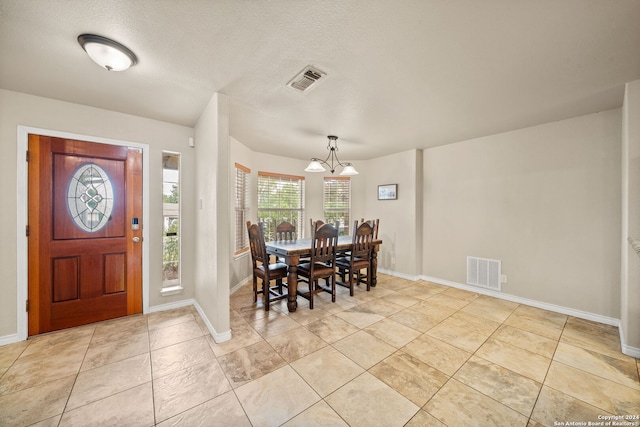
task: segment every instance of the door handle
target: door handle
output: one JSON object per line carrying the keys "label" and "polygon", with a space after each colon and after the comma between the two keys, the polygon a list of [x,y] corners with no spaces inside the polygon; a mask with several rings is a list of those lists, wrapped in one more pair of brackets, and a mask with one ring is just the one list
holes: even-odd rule
{"label": "door handle", "polygon": [[140,237],[134,236],[136,237],[132,237],[134,238],[132,239],[134,243],[139,243],[140,241]]}

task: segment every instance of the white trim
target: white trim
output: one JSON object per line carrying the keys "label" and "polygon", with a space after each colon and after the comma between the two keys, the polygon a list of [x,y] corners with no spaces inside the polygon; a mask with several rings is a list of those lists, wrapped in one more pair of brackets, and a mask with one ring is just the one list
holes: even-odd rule
{"label": "white trim", "polygon": [[243,248],[241,252],[235,253],[234,252],[233,261],[236,261],[249,255],[250,255],[250,249],[248,246],[245,248]]}
{"label": "white trim", "polygon": [[[149,145],[145,144],[58,131],[19,125],[17,129],[17,327],[16,342],[27,339],[28,333],[28,318],[25,309],[25,302],[28,296],[28,241],[25,235],[28,217],[28,169],[25,157],[28,146],[28,134],[34,134],[121,146],[140,148],[143,153],[143,235],[142,284],[143,290],[142,295],[143,313],[148,313],[149,309],[149,229],[150,204],[149,199],[149,166],[150,150]],[[0,337],[1,341],[7,337]]]}
{"label": "white trim", "polygon": [[[193,305],[196,309],[212,336],[212,337],[216,343],[221,343],[230,340],[232,336],[230,330],[220,333],[217,332],[208,319],[206,315],[197,302],[193,299],[186,299],[170,303],[149,307],[145,314],[159,312]],[[0,346],[21,341],[18,337],[18,334],[9,335],[0,337]]]}
{"label": "white trim", "polygon": [[216,343],[220,343],[231,339],[231,332],[230,330],[220,333],[218,333],[208,319],[206,315],[197,302],[193,299],[186,299],[170,303],[154,306],[150,308],[150,313],[152,313],[174,309],[193,305],[196,309]]}
{"label": "white trim", "polygon": [[180,285],[175,285],[177,286],[172,286],[164,288],[160,291],[161,296],[165,297],[167,296],[179,294],[183,292],[185,288]]}
{"label": "white trim", "polygon": [[421,279],[422,276],[413,276],[406,274],[384,269],[378,268],[376,272],[402,278],[413,281],[417,281]]}
{"label": "white trim", "polygon": [[477,287],[428,276],[422,276],[422,280],[428,281],[477,293],[518,303],[535,307],[567,315],[613,326],[619,327],[620,321],[621,320],[605,316],[571,308],[538,301]]}
{"label": "white trim", "polygon": [[[162,150],[163,161],[162,183],[164,193],[164,154],[179,156],[178,157],[178,208],[178,252],[178,273],[179,277],[175,279],[163,281],[163,288],[161,291],[161,296],[168,296],[178,294],[182,292],[184,288],[181,286],[182,274],[182,256],[183,252],[182,229],[182,218],[183,204],[181,200],[183,195],[182,188],[183,177],[182,176],[182,153],[174,151]],[[163,192],[163,255],[164,253],[164,226],[165,206],[171,204],[167,203],[164,203],[164,194]]]}
{"label": "white trim", "polygon": [[0,346],[3,346],[9,344],[15,343],[20,341],[22,341],[18,339],[18,334],[10,334],[12,335],[1,336],[0,339]]}
{"label": "white trim", "polygon": [[207,327],[213,339],[217,343],[221,343],[230,340],[232,337],[231,330],[223,331],[225,332],[218,333],[210,322],[202,309],[197,302],[194,301],[194,305],[200,316]]}
{"label": "white trim", "polygon": [[619,327],[619,332],[622,352],[626,355],[633,357],[637,359],[640,359],[640,348],[638,348],[626,345],[625,342],[623,330],[623,325],[621,321]]}
{"label": "white trim", "polygon": [[247,282],[248,281],[252,280],[252,275],[249,275],[244,279],[240,281],[241,282],[234,286],[230,289],[230,294],[232,294],[239,290],[242,286],[244,286]]}
{"label": "white trim", "polygon": [[186,307],[191,305],[195,305],[195,299],[184,299],[186,300],[181,300],[169,303],[157,305],[153,306],[149,308],[149,313],[153,313],[170,310],[178,308]]}
{"label": "white trim", "polygon": [[379,269],[382,273],[411,280],[423,280],[448,286],[473,292],[534,307],[535,307],[567,315],[608,325],[618,327],[619,331],[622,353],[635,358],[640,359],[640,348],[638,348],[626,345],[621,321],[618,319],[571,308],[538,301],[473,286],[451,281],[423,275],[416,278],[405,274]]}

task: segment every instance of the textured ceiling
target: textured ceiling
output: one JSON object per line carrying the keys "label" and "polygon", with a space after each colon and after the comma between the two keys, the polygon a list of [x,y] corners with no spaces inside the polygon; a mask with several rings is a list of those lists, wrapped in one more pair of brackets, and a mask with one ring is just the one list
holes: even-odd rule
{"label": "textured ceiling", "polygon": [[[231,104],[231,135],[253,150],[303,159],[323,155],[329,134],[339,135],[340,159],[365,159],[415,148],[425,148],[614,108],[621,106],[624,82],[640,79],[640,0],[336,0],[312,1],[288,0],[0,0],[0,87],[7,89],[137,115],[193,127],[214,92],[228,94]],[[93,64],[75,40],[80,33],[93,33],[109,37],[131,48],[140,62],[125,73],[108,72]],[[326,78],[307,93],[298,93],[285,84],[308,64],[328,73]]]}

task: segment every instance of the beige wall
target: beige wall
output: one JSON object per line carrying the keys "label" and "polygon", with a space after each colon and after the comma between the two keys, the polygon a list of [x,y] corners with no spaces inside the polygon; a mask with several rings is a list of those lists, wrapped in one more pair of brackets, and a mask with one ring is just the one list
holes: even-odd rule
{"label": "beige wall", "polygon": [[209,327],[216,342],[220,342],[230,338],[229,299],[230,268],[232,256],[232,246],[230,245],[231,223],[228,213],[230,208],[229,181],[230,160],[229,141],[229,104],[227,96],[216,93],[211,99],[195,126],[195,190],[196,202],[193,206],[196,213],[194,244],[195,248],[195,298],[206,318],[210,323]]}
{"label": "beige wall", "polygon": [[[193,150],[188,145],[188,138],[193,136],[193,129],[134,116],[4,90],[0,90],[0,143],[6,164],[0,169],[0,192],[4,205],[0,212],[0,222],[3,226],[2,241],[0,248],[0,269],[4,278],[0,283],[0,338],[17,333],[17,259],[25,254],[17,253],[17,142],[17,129],[19,125],[86,136],[112,139],[150,145],[149,176],[150,209],[155,215],[150,215],[150,223],[142,226],[149,227],[149,274],[150,288],[149,303],[151,307],[193,297],[193,247],[187,244],[183,246],[183,281],[186,289],[182,294],[166,297],[159,295],[162,284],[162,216],[162,150],[182,153],[182,169],[183,202],[186,207],[194,204],[193,192],[188,190],[194,186],[194,176],[188,172],[194,168]],[[193,212],[189,209],[183,209],[182,241],[188,242],[194,239]]]}
{"label": "beige wall", "polygon": [[[626,85],[622,124],[623,134],[623,140],[622,167],[623,171],[622,182],[623,189],[621,246],[622,250],[621,289],[620,303],[621,307],[621,330],[623,338],[623,351],[636,357],[640,357],[640,259],[629,243],[628,238],[638,243],[640,239],[640,81],[635,81]],[[635,348],[635,353],[628,352],[631,347]]]}
{"label": "beige wall", "polygon": [[424,248],[423,269],[424,275],[464,284],[466,280],[466,255],[502,260],[502,273],[507,275],[508,283],[502,285],[502,293],[619,319],[621,200],[621,110],[618,109],[426,150],[424,154]]}
{"label": "beige wall", "polygon": [[[417,179],[421,169],[422,150],[409,150],[403,152],[369,160],[362,163],[366,178],[364,182],[365,210],[362,216],[369,218],[380,218],[379,235],[383,242],[378,257],[378,268],[411,278],[417,278],[421,273],[419,268],[422,250],[421,224],[419,222],[421,208],[417,202],[422,197],[419,183]],[[397,200],[377,200],[378,185],[398,184]]]}

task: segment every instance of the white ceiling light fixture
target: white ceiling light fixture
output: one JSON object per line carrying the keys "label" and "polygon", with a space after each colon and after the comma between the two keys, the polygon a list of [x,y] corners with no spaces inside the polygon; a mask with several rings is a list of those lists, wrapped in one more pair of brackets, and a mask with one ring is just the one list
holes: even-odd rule
{"label": "white ceiling light fixture", "polygon": [[110,39],[101,36],[90,34],[80,34],[77,39],[79,43],[93,61],[102,67],[109,71],[123,71],[137,63],[137,57],[132,51],[123,45]]}
{"label": "white ceiling light fixture", "polygon": [[[310,163],[305,170],[307,172],[323,172],[327,170],[322,166],[323,164],[330,168],[330,171],[333,175],[336,166],[341,166],[343,169],[340,175],[345,176],[352,176],[360,173],[355,169],[351,163],[341,163],[336,154],[338,150],[337,143],[338,136],[329,135],[328,137],[329,141],[327,147],[330,152],[326,159],[322,160],[317,158],[312,158]],[[331,160],[329,164],[329,159]]]}

